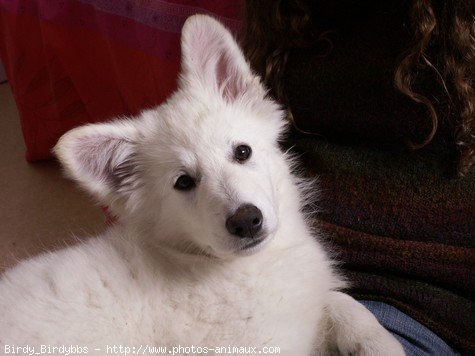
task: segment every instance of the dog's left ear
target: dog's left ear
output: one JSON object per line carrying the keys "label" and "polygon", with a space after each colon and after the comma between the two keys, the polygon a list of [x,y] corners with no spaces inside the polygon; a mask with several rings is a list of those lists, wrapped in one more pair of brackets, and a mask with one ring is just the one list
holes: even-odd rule
{"label": "dog's left ear", "polygon": [[254,76],[239,47],[232,35],[223,25],[216,20],[206,15],[194,15],[187,19],[183,27],[181,43],[182,53],[182,72],[181,79],[183,85],[196,85],[200,91],[212,89],[218,91],[227,101],[233,101],[245,93]]}

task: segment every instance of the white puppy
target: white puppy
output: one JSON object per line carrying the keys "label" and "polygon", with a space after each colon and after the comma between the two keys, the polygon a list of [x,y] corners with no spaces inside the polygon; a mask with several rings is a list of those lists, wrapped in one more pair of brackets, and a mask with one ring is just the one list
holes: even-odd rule
{"label": "white puppy", "polygon": [[[344,355],[404,355],[402,347],[376,320],[371,313],[350,297],[338,291],[344,284],[301,213],[304,196],[301,181],[292,175],[289,158],[279,150],[278,140],[286,126],[279,106],[268,98],[259,78],[253,74],[232,36],[220,23],[206,16],[192,16],[185,24],[182,35],[182,69],[178,90],[160,107],[142,112],[138,117],[76,128],[62,137],[55,150],[67,173],[117,216],[117,222],[103,235],[57,252],[45,254],[24,262],[5,273],[0,282],[0,352],[19,346],[48,346],[75,345],[88,348],[88,354],[106,354],[106,346],[134,347],[145,354],[153,354],[146,346],[195,347],[208,348],[208,354],[220,353],[217,347],[256,347],[255,351],[279,350],[282,355],[328,354],[332,348]],[[175,349],[176,353],[186,354],[186,349]]]}

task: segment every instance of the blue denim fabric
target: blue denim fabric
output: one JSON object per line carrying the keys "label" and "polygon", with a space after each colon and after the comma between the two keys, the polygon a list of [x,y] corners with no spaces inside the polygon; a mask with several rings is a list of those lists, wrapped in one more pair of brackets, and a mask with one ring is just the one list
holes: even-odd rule
{"label": "blue denim fabric", "polygon": [[407,356],[450,356],[459,354],[448,345],[441,338],[421,324],[391,305],[381,302],[364,300],[359,302],[361,303],[374,314],[378,321],[400,341],[404,348]]}

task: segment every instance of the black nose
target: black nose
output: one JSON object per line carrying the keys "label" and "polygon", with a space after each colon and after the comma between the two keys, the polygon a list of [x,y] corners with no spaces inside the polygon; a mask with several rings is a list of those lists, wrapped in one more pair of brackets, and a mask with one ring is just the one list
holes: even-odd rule
{"label": "black nose", "polygon": [[229,217],[226,221],[226,227],[228,231],[232,234],[243,238],[248,237],[254,238],[259,231],[260,231],[262,227],[263,217],[261,211],[255,206],[250,204],[246,204],[239,207],[233,215]]}

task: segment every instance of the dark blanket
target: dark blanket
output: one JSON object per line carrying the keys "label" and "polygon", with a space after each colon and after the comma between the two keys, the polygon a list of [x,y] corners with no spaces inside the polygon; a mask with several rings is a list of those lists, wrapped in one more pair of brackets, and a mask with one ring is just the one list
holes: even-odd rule
{"label": "dark blanket", "polygon": [[428,153],[411,155],[406,152],[389,152],[374,148],[331,143],[324,140],[293,133],[288,142],[297,151],[302,153],[307,175],[318,175],[320,190],[319,206],[321,210],[314,222],[327,234],[332,246],[339,254],[346,275],[352,284],[350,292],[357,298],[385,301],[397,307],[435,332],[460,351],[475,353],[475,172],[462,179],[451,179],[443,176],[438,160]]}

